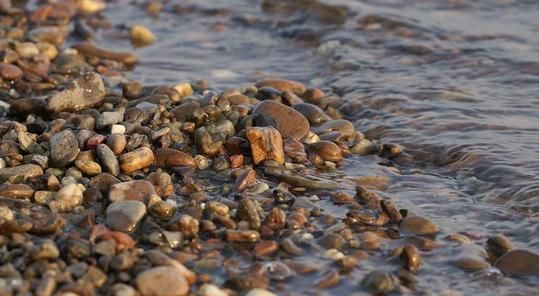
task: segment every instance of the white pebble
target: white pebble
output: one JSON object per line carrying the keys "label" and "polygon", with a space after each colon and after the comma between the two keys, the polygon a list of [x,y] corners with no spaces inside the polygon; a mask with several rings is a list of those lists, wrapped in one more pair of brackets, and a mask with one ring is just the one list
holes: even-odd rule
{"label": "white pebble", "polygon": [[124,125],[114,124],[111,128],[111,134],[124,134],[126,130],[125,126]]}

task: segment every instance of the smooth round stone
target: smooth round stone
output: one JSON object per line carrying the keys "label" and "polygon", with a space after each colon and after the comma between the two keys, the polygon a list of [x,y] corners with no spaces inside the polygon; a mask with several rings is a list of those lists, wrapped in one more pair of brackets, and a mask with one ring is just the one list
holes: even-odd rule
{"label": "smooth round stone", "polygon": [[18,67],[14,65],[6,63],[0,63],[0,77],[7,80],[16,80],[20,78],[23,74],[22,70]]}
{"label": "smooth round stone", "polygon": [[539,254],[527,250],[518,249],[509,251],[502,256],[495,262],[494,266],[501,270],[505,274],[516,276],[539,276]]}
{"label": "smooth round stone", "polygon": [[266,79],[258,82],[254,85],[258,88],[267,87],[271,87],[277,89],[281,91],[288,91],[299,94],[303,94],[304,93],[306,88],[305,87],[302,83],[295,81],[283,79]]}
{"label": "smooth round stone", "polygon": [[225,291],[216,286],[211,284],[205,283],[199,288],[198,293],[197,295],[202,296],[228,296],[229,294]]}
{"label": "smooth round stone", "polygon": [[96,151],[96,155],[102,166],[105,170],[114,176],[117,176],[120,172],[120,166],[115,154],[107,145],[103,144],[98,144],[97,147]]}
{"label": "smooth round stone", "polygon": [[24,184],[13,184],[5,183],[1,185],[0,186],[0,196],[11,197],[9,198],[20,199],[30,199],[34,194],[34,189],[28,185]]}
{"label": "smooth round stone", "polygon": [[401,232],[408,234],[419,235],[430,235],[435,234],[439,232],[439,227],[429,220],[425,218],[417,216],[411,216],[407,217],[401,221],[400,228]]}
{"label": "smooth round stone", "polygon": [[101,166],[96,162],[88,160],[78,160],[76,161],[75,162],[75,166],[83,173],[89,176],[93,176],[97,175],[101,173]]}
{"label": "smooth round stone", "polygon": [[124,200],[111,203],[107,208],[106,213],[106,223],[110,229],[125,232],[130,232],[136,229],[140,222],[146,214],[146,207],[144,203],[140,201],[134,200]]}
{"label": "smooth round stone", "polygon": [[179,166],[184,166],[194,168],[197,166],[196,162],[194,158],[188,154],[182,151],[170,148],[159,148],[154,151],[155,161],[155,165],[158,167],[163,167],[163,168]]}
{"label": "smooth round stone", "polygon": [[355,129],[352,122],[343,119],[340,119],[336,120],[332,120],[324,122],[323,124],[318,127],[312,129],[315,133],[320,134],[336,131],[349,138],[353,137],[355,133]]}
{"label": "smooth round stone", "polygon": [[79,184],[69,184],[69,185],[62,187],[56,194],[53,201],[49,205],[51,209],[58,211],[68,211],[82,204],[83,198],[83,193],[85,189],[83,185]]}
{"label": "smooth round stone", "polygon": [[136,46],[145,46],[155,42],[156,38],[154,34],[147,28],[141,25],[135,25],[130,28],[130,33],[131,43]]}
{"label": "smooth round stone", "polygon": [[125,148],[127,144],[127,140],[125,135],[122,134],[124,133],[112,133],[111,135],[107,137],[106,145],[115,153],[113,154],[119,155],[122,153]]}
{"label": "smooth round stone", "polygon": [[51,156],[51,165],[54,167],[62,168],[74,161],[80,151],[78,147],[78,142],[75,135],[69,130],[65,130],[61,132],[53,135],[50,140]]}
{"label": "smooth round stone", "polygon": [[124,173],[128,174],[133,172],[139,170],[146,168],[150,166],[154,163],[154,155],[151,149],[146,147],[140,147],[128,153],[121,155],[119,159],[121,171]]}
{"label": "smooth round stone", "polygon": [[100,75],[96,73],[85,73],[70,83],[66,88],[66,89],[53,95],[49,100],[48,107],[50,111],[56,113],[66,111],[75,111],[94,107],[103,103],[106,93],[105,87],[102,79]]}
{"label": "smooth round stone", "polygon": [[341,250],[345,241],[343,237],[339,234],[335,233],[330,233],[323,236],[318,240],[318,244],[326,249],[332,249]]}
{"label": "smooth round stone", "polygon": [[461,269],[467,271],[476,271],[485,269],[490,267],[490,265],[484,260],[480,258],[470,257],[464,257],[458,259],[454,262],[455,266],[456,266]]}
{"label": "smooth round stone", "polygon": [[148,204],[153,195],[157,195],[155,191],[154,186],[149,181],[143,180],[134,180],[115,184],[110,187],[109,198],[111,202],[126,200],[137,200]]}
{"label": "smooth round stone", "polygon": [[278,295],[274,293],[264,289],[259,288],[256,288],[249,290],[245,296],[276,296]]}
{"label": "smooth round stone", "polygon": [[4,180],[14,178],[30,178],[43,175],[43,169],[39,165],[31,164],[25,164],[27,165],[22,165],[14,167],[9,167],[0,169],[0,179]]}
{"label": "smooth round stone", "polygon": [[145,271],[139,274],[136,279],[136,285],[143,296],[183,296],[188,294],[190,288],[184,276],[180,274],[176,268],[171,266],[160,266]]}
{"label": "smooth round stone", "polygon": [[342,154],[341,150],[338,145],[332,142],[328,141],[320,141],[308,145],[308,150],[313,153],[319,156],[326,161],[339,162],[342,158]]}
{"label": "smooth round stone", "polygon": [[117,124],[113,124],[111,128],[111,134],[124,134],[126,131],[126,127],[123,125]]}
{"label": "smooth round stone", "polygon": [[95,123],[96,123],[96,128],[98,129],[102,129],[108,126],[110,126],[118,123],[122,121],[123,119],[123,114],[119,112],[104,112],[100,114]]}
{"label": "smooth round stone", "polygon": [[292,108],[304,115],[308,120],[310,124],[315,125],[321,124],[321,123],[332,120],[321,108],[315,105],[307,103],[300,103],[292,105]]}
{"label": "smooth round stone", "polygon": [[308,121],[302,114],[287,106],[274,101],[263,101],[256,106],[253,112],[253,115],[262,114],[271,118],[275,123],[277,128],[284,139],[289,138],[300,140],[306,136],[309,132],[310,126]]}

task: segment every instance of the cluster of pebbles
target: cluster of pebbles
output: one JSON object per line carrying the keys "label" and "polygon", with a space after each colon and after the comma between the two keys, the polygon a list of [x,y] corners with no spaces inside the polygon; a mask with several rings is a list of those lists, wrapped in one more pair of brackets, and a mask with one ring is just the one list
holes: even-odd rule
{"label": "cluster of pebbles", "polygon": [[[89,37],[92,30],[107,23],[98,13],[105,3],[87,0],[46,2],[30,11],[2,0],[0,4],[1,99],[0,142],[0,295],[170,295],[239,295],[258,296],[293,293],[279,284],[294,278],[316,274],[317,281],[311,284],[313,293],[340,285],[343,278],[370,257],[386,257],[394,272],[372,270],[355,287],[376,293],[412,291],[422,264],[421,254],[441,245],[435,240],[441,229],[428,219],[399,210],[391,200],[359,185],[353,194],[336,181],[320,177],[319,172],[336,170],[348,158],[375,154],[391,159],[401,156],[400,146],[370,141],[339,113],[342,99],[316,88],[307,88],[301,82],[279,79],[265,79],[249,87],[229,89],[219,93],[209,90],[206,81],[145,87],[120,75],[139,61],[134,54],[106,50],[90,42],[75,42],[68,46],[63,41]],[[539,255],[528,251],[515,249],[505,237],[498,235],[486,239],[485,255],[459,259],[454,263],[464,270],[482,270],[495,266],[505,274],[518,276],[539,275]],[[347,210],[346,218],[336,218],[315,204],[321,198]],[[405,238],[399,246],[382,252],[384,241]],[[323,270],[317,265],[296,258],[313,258],[327,262]],[[148,41],[146,29],[136,28],[134,36]],[[463,235],[452,235],[445,239],[463,242],[469,239]],[[157,2],[150,2],[148,11],[155,12],[160,8]]]}

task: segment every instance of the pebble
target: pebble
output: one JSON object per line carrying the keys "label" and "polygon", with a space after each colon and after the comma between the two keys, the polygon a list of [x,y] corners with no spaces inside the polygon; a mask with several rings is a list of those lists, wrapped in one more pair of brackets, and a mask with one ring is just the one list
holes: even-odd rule
{"label": "pebble", "polygon": [[331,120],[331,117],[330,117],[319,107],[315,105],[307,103],[297,103],[299,104],[295,104],[291,107],[306,117],[310,124],[315,126]]}
{"label": "pebble", "polygon": [[398,283],[398,279],[394,276],[390,274],[380,271],[372,271],[364,277],[361,282],[361,286],[371,291],[376,294],[381,293],[385,294],[391,292],[396,288],[396,284]]}
{"label": "pebble", "polygon": [[0,77],[7,80],[16,80],[22,77],[23,73],[21,69],[18,67],[14,65],[2,62],[1,64],[0,62]]}
{"label": "pebble", "polygon": [[178,166],[190,167],[191,168],[196,168],[197,166],[195,159],[185,152],[170,148],[159,148],[154,151],[155,161],[155,165],[158,167],[166,168]]}
{"label": "pebble", "polygon": [[30,178],[43,175],[43,170],[40,166],[33,164],[25,164],[27,165],[22,165],[14,167],[8,167],[0,169],[0,179],[5,180],[9,179]]}
{"label": "pebble", "polygon": [[103,129],[109,126],[111,126],[120,122],[123,120],[123,114],[119,112],[102,112],[97,119],[95,123],[97,129]]}
{"label": "pebble", "polygon": [[512,249],[513,249],[513,246],[511,242],[505,237],[501,235],[496,235],[488,238],[486,242],[486,250],[491,254],[493,258],[498,258],[500,257]]}
{"label": "pebble", "polygon": [[114,184],[110,187],[110,191],[108,194],[109,200],[112,202],[127,200],[134,200],[143,202],[147,205],[153,195],[158,195],[155,191],[154,186],[149,181],[145,180],[134,180],[131,181]]}
{"label": "pebble", "polygon": [[267,290],[259,288],[255,288],[250,290],[244,295],[247,296],[276,296],[278,295]]}
{"label": "pebble", "polygon": [[214,285],[206,283],[204,283],[199,289],[197,293],[198,296],[228,296],[229,294],[225,291]]}
{"label": "pebble", "polygon": [[155,42],[156,38],[154,34],[147,28],[141,25],[133,25],[130,29],[129,33],[131,39],[131,43],[136,46],[146,46]]}
{"label": "pebble", "polygon": [[283,140],[278,130],[272,127],[255,127],[247,129],[246,136],[249,141],[254,164],[257,165],[266,160],[273,160],[280,164],[284,164],[284,157]]}
{"label": "pebble", "polygon": [[253,115],[262,114],[269,117],[275,122],[277,130],[281,133],[283,139],[292,138],[299,140],[303,139],[309,132],[310,126],[308,120],[299,112],[283,104],[273,101],[263,101],[257,105],[253,111]]}
{"label": "pebble", "polygon": [[117,124],[113,124],[111,128],[111,135],[116,134],[124,134],[126,131],[126,127],[123,125]]}
{"label": "pebble", "polygon": [[112,131],[111,130],[111,135],[107,137],[106,144],[112,151],[116,155],[120,155],[123,151],[125,148],[127,144],[127,140],[125,135],[122,134],[124,133],[112,133]]}
{"label": "pebble", "polygon": [[144,203],[140,201],[136,200],[122,200],[111,203],[107,208],[106,213],[106,222],[108,227],[112,230],[126,232],[131,232],[135,230],[138,226],[146,214],[146,207]]}
{"label": "pebble", "polygon": [[0,185],[0,196],[3,196],[16,199],[31,199],[34,194],[34,189],[28,185],[24,184],[13,184],[5,183]]}
{"label": "pebble", "polygon": [[319,239],[318,240],[318,244],[324,248],[327,249],[332,249],[341,250],[345,241],[343,237],[340,234],[336,233],[330,233],[323,236]]}
{"label": "pebble", "polygon": [[128,174],[138,170],[144,169],[149,167],[153,164],[155,159],[153,153],[151,149],[146,147],[141,147],[136,149],[131,152],[121,155],[119,159],[121,171],[124,173]]}
{"label": "pebble", "polygon": [[182,274],[178,273],[177,269],[171,266],[160,266],[141,272],[136,278],[136,285],[143,296],[183,296],[188,294],[190,288],[188,283]]}
{"label": "pebble", "polygon": [[[341,150],[338,145],[332,142],[328,141],[318,141],[320,142],[313,143],[308,145],[308,152],[315,154],[319,157],[324,161],[339,162],[343,158]],[[313,163],[317,163],[314,160]]]}
{"label": "pebble", "polygon": [[100,75],[96,73],[85,73],[71,82],[64,90],[53,95],[48,102],[48,109],[52,112],[56,113],[66,111],[75,111],[95,107],[100,105],[103,103],[106,93],[103,81]]}
{"label": "pebble", "polygon": [[78,147],[78,142],[74,134],[69,130],[65,130],[52,136],[50,140],[51,156],[50,155],[51,162],[50,162],[53,167],[61,168],[65,167],[69,164],[74,161],[80,151]]}
{"label": "pebble", "polygon": [[56,194],[53,201],[49,205],[50,208],[55,211],[69,211],[78,206],[82,204],[83,198],[83,193],[85,189],[82,184],[69,184],[69,185],[62,187]]}
{"label": "pebble", "polygon": [[263,241],[256,244],[254,249],[256,256],[260,257],[269,256],[273,254],[278,250],[279,246],[277,242],[273,241]]}
{"label": "pebble", "polygon": [[490,267],[490,264],[483,259],[482,258],[472,257],[464,257],[457,259],[454,263],[454,265],[463,270],[467,271],[471,271],[471,272],[485,269]]}
{"label": "pebble", "polygon": [[526,250],[518,249],[514,249],[509,251],[499,258],[498,258],[494,264],[494,266],[500,270],[505,274],[515,276],[539,276],[539,254]]}
{"label": "pebble", "polygon": [[120,173],[120,165],[117,158],[115,154],[107,145],[103,144],[99,144],[98,146],[97,144],[96,155],[97,157],[105,171],[109,172],[111,175],[116,176]]}
{"label": "pebble", "polygon": [[404,233],[408,234],[421,235],[432,235],[438,233],[440,229],[436,225],[426,218],[417,216],[410,216],[403,219],[400,224],[400,230]]}
{"label": "pebble", "polygon": [[281,79],[266,79],[258,82],[254,85],[258,88],[267,87],[272,87],[281,91],[289,91],[298,94],[303,94],[306,90],[305,86],[301,83],[296,81]]}

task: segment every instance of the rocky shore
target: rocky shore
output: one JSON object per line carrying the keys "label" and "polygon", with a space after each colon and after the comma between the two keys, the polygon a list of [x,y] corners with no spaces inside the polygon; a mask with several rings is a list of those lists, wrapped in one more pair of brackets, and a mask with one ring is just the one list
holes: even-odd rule
{"label": "rocky shore", "polygon": [[[0,66],[0,295],[165,295],[246,295],[250,296],[295,295],[296,289],[283,284],[301,277],[313,279],[301,288],[309,295],[323,294],[325,290],[345,284],[355,290],[376,293],[413,293],[424,255],[433,249],[447,247],[446,242],[466,244],[475,238],[460,233],[446,234],[433,221],[398,208],[392,199],[376,191],[378,178],[366,179],[354,189],[329,176],[350,159],[375,155],[390,162],[404,155],[400,145],[369,140],[339,111],[346,103],[336,95],[292,80],[269,78],[250,86],[216,91],[204,80],[149,87],[126,78],[124,72],[136,66],[138,58],[130,52],[110,51],[92,41],[93,32],[108,23],[99,12],[107,7],[104,2],[89,0],[44,3],[30,9],[4,0],[0,2],[1,61]],[[492,272],[512,276],[539,276],[539,254],[515,248],[502,234],[484,237],[484,248],[451,263],[463,270]],[[128,30],[134,46],[148,45],[157,38],[146,28],[137,25]],[[366,272],[359,282],[351,282],[347,277],[367,260],[383,260],[387,266]],[[145,6],[149,15],[159,14],[163,6],[153,0]],[[324,208],[319,202],[325,201],[345,211],[343,218]]]}

